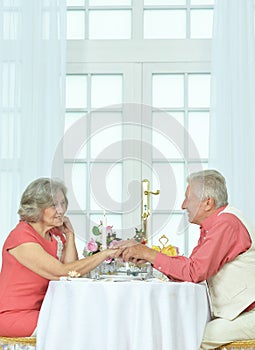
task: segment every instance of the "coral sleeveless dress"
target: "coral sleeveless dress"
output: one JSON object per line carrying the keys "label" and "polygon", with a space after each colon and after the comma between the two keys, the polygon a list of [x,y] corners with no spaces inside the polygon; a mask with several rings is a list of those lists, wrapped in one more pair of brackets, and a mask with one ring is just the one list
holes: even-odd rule
{"label": "coral sleeveless dress", "polygon": [[51,229],[51,241],[46,240],[42,237],[26,222],[20,221],[14,230],[11,231],[4,244],[2,254],[2,269],[0,275],[0,335],[13,337],[24,336],[31,336],[36,327],[40,309],[49,283],[49,280],[35,273],[18,262],[8,251],[9,250],[21,244],[30,242],[39,244],[49,254],[58,259],[61,255],[63,246],[65,242],[65,238],[58,228]]}

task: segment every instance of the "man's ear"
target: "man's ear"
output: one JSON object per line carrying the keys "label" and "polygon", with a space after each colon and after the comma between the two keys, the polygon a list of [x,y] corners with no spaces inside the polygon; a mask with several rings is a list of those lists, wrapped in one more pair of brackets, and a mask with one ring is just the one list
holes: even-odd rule
{"label": "man's ear", "polygon": [[210,197],[211,198],[207,198],[205,202],[206,203],[205,210],[208,211],[209,211],[215,207],[215,202],[214,198]]}

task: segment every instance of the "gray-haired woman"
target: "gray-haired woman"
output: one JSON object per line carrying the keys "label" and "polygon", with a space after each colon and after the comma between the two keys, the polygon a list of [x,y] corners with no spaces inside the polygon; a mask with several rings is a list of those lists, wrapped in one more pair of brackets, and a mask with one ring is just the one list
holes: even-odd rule
{"label": "gray-haired woman", "polygon": [[24,192],[21,199],[19,211],[20,221],[7,238],[3,247],[3,254],[2,269],[0,275],[0,330],[1,336],[31,336],[36,328],[39,312],[50,280],[57,280],[62,276],[66,276],[72,271],[85,275],[106,259],[115,256],[116,250],[108,249],[83,259],[79,260],[75,244],[75,237],[73,228],[69,220],[65,215],[68,203],[66,194],[67,190],[64,184],[60,181],[44,178],[39,178],[31,183]]}

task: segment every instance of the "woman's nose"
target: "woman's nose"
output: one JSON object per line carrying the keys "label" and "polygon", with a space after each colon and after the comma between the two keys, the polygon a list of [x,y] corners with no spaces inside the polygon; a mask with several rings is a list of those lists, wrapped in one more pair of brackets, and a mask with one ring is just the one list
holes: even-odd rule
{"label": "woman's nose", "polygon": [[59,203],[56,207],[57,212],[60,214],[64,213],[65,212],[64,207],[60,204]]}

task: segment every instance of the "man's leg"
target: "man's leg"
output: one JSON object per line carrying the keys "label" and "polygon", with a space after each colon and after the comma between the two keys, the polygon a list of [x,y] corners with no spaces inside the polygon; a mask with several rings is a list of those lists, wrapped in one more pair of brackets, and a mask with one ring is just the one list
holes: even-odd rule
{"label": "man's leg", "polygon": [[243,313],[235,319],[231,321],[225,319],[217,318],[207,323],[204,334],[200,350],[204,350],[215,349],[220,346],[227,343],[239,340],[246,340],[255,338],[255,309],[251,310],[251,311]]}

